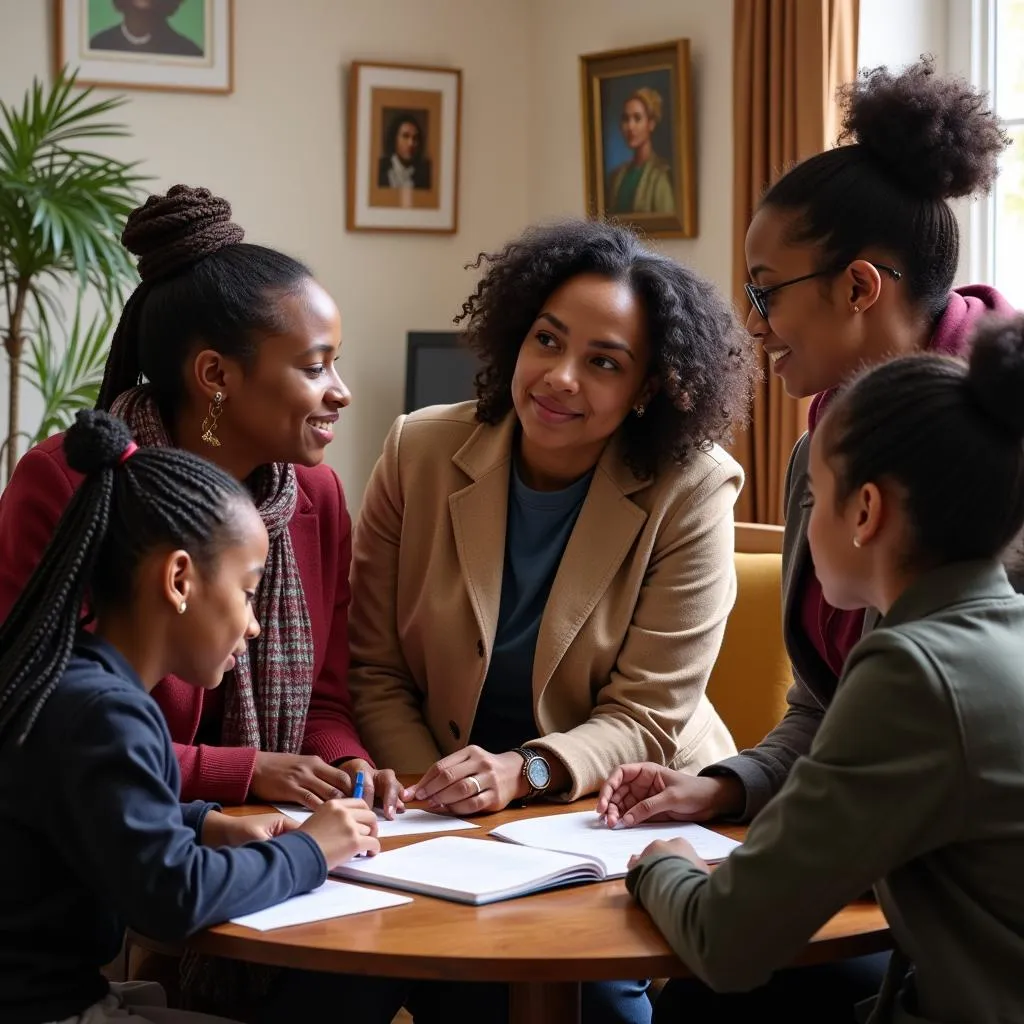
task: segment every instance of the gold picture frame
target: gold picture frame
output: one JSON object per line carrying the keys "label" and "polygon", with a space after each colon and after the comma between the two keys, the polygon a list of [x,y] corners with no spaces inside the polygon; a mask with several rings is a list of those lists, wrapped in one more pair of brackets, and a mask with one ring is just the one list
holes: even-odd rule
{"label": "gold picture frame", "polygon": [[348,111],[346,169],[346,226],[349,231],[401,232],[454,234],[458,229],[459,170],[462,76],[461,69],[418,65],[353,62],[348,79]]}
{"label": "gold picture frame", "polygon": [[694,237],[698,235],[689,39],[679,39],[656,44],[580,56],[586,209],[591,216],[621,221],[652,237]]}
{"label": "gold picture frame", "polygon": [[116,0],[54,0],[55,58],[57,70],[66,66],[77,72],[76,85],[130,89],[229,94],[233,91],[233,36],[234,0],[181,0],[173,10],[154,4],[142,12],[127,13]]}

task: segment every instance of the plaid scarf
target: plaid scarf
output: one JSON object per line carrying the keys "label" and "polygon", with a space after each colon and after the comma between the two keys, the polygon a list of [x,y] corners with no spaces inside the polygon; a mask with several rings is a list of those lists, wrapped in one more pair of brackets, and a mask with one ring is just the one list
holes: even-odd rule
{"label": "plaid scarf", "polygon": [[[288,526],[296,508],[298,489],[294,466],[284,463],[261,466],[245,481],[269,535],[269,552],[263,577],[256,591],[254,609],[262,633],[250,643],[225,681],[221,743],[225,746],[244,746],[272,752],[298,753],[301,749],[313,681],[314,651],[310,620]],[[143,385],[122,393],[114,402],[110,411],[126,421],[141,446],[172,446],[150,390]]]}

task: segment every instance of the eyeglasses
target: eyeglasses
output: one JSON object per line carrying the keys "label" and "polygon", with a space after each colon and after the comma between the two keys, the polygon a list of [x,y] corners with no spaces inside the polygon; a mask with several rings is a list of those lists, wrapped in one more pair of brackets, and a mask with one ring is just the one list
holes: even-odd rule
{"label": "eyeglasses", "polygon": [[[774,285],[766,287],[758,286],[748,283],[744,285],[746,294],[751,304],[761,317],[766,320],[770,318],[767,299],[772,294],[791,285],[822,276],[833,275],[840,272],[844,268],[823,270],[811,273]],[[892,267],[871,262],[877,270],[886,272],[896,281],[900,280],[902,276],[901,272]]]}

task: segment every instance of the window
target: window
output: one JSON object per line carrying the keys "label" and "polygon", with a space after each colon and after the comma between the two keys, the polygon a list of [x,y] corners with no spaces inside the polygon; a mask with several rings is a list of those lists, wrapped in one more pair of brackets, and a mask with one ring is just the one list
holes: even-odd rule
{"label": "window", "polygon": [[1024,0],[991,0],[992,34],[990,84],[995,111],[1002,120],[1012,142],[1001,158],[1001,167],[991,202],[990,238],[990,280],[1016,308],[1024,309],[1024,58]]}

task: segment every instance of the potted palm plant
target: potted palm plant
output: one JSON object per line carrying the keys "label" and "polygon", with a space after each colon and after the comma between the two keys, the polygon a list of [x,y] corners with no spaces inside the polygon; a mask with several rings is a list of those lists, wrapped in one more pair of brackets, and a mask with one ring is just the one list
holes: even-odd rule
{"label": "potted palm plant", "polygon": [[[94,141],[128,135],[127,128],[107,118],[126,98],[96,99],[92,90],[75,87],[75,75],[64,69],[48,89],[35,79],[19,108],[0,103],[0,333],[8,358],[8,431],[0,453],[6,457],[6,481],[10,479],[19,456],[20,441],[31,443],[67,425],[76,410],[93,407],[102,375],[110,329],[128,287],[136,281],[134,266],[119,241],[125,218],[139,200],[137,164],[120,161],[90,149]],[[23,379],[41,393],[43,417],[35,431],[22,430],[20,419],[20,386]]]}

